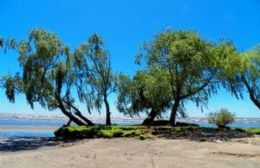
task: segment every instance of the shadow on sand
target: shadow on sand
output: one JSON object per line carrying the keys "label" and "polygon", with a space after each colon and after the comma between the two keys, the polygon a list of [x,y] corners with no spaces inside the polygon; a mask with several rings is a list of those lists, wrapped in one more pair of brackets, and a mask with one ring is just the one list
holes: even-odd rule
{"label": "shadow on sand", "polygon": [[155,128],[152,134],[156,136],[156,137],[170,139],[185,139],[199,141],[214,141],[218,140],[227,141],[233,139],[239,139],[244,138],[251,137],[254,135],[249,133],[248,133],[240,129],[230,130],[232,129],[227,129],[221,130],[214,128],[195,127],[185,128],[186,129],[181,128],[175,129],[177,128],[169,129],[168,127],[164,128],[165,127],[158,127],[160,128]]}
{"label": "shadow on sand", "polygon": [[[193,127],[194,126],[188,127],[173,127],[165,126],[167,127],[160,126],[158,127],[147,127],[144,131],[150,132],[153,136],[157,138],[176,139],[184,139],[203,142],[204,141],[214,141],[218,140],[227,141],[233,139],[238,139],[250,137],[254,135],[239,129],[232,130],[230,129],[221,130],[213,128]],[[47,147],[59,145],[60,146],[70,146],[70,144],[78,140],[58,140],[54,138],[10,138],[8,139],[0,139],[0,152],[13,152],[25,150],[35,150],[42,147]]]}
{"label": "shadow on sand", "polygon": [[37,149],[41,147],[43,147],[54,146],[59,144],[59,141],[57,141],[51,138],[10,138],[6,139],[0,140],[0,152],[13,152],[25,150],[32,150]]}

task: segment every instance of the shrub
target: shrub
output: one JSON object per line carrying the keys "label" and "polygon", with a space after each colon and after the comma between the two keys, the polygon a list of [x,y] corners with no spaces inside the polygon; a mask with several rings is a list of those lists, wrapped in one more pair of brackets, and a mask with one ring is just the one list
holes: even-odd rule
{"label": "shrub", "polygon": [[226,124],[227,125],[235,121],[235,115],[230,112],[226,109],[223,108],[218,111],[216,112],[211,112],[208,117],[208,122],[211,123],[216,124],[218,128],[226,128]]}

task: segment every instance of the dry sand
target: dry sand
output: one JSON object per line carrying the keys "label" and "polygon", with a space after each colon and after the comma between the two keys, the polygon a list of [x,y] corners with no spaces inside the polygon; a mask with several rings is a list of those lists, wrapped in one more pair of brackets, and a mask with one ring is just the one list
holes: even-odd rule
{"label": "dry sand", "polygon": [[260,136],[252,138],[227,142],[198,142],[187,140],[159,139],[140,141],[142,140],[128,138],[108,139],[99,139],[85,140],[73,143],[60,144],[52,147],[42,147],[37,149],[12,152],[0,152],[0,168],[73,168],[71,167],[80,168],[153,168],[260,168]]}

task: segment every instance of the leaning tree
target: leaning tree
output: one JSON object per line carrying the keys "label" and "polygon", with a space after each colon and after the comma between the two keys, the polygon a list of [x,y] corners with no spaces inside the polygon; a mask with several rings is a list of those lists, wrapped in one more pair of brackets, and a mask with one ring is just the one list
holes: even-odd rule
{"label": "leaning tree", "polygon": [[170,103],[171,97],[170,92],[170,86],[167,82],[167,72],[160,70],[162,69],[155,68],[150,72],[144,71],[139,71],[131,78],[123,74],[119,75],[118,82],[118,92],[117,105],[118,111],[122,113],[131,117],[137,115],[138,117],[141,113],[146,112],[148,116],[143,122],[143,125],[150,125],[155,118],[160,116],[170,108]]}
{"label": "leaning tree", "polygon": [[245,97],[243,96],[246,90],[247,91],[251,100],[259,110],[260,108],[260,47],[258,46],[251,50],[245,52],[238,55],[234,55],[233,57],[223,64],[222,72],[220,78],[222,79],[222,83],[224,87],[232,93],[237,98],[241,98]]}
{"label": "leaning tree", "polygon": [[15,93],[21,93],[26,95],[26,99],[33,109],[35,103],[39,103],[43,108],[47,108],[50,110],[60,109],[63,114],[69,118],[69,125],[72,121],[78,125],[93,125],[93,123],[87,118],[83,116],[75,104],[75,95],[74,90],[77,90],[76,82],[79,77],[75,68],[75,64],[76,60],[70,52],[68,46],[64,45],[60,39],[56,34],[47,32],[41,29],[35,29],[30,32],[28,40],[17,42],[11,41],[12,45],[6,44],[9,48],[15,49],[19,53],[18,60],[21,68],[20,73],[18,73],[14,76],[6,76],[2,77],[3,85],[6,90],[6,94],[9,99],[14,102],[15,98]]}
{"label": "leaning tree", "polygon": [[[112,71],[111,62],[109,53],[105,50],[103,41],[98,35],[94,34],[89,39],[86,43],[82,44],[74,53],[74,56],[76,61],[75,68],[79,77],[77,81],[78,86],[80,94],[81,92],[80,100],[85,101],[89,111],[94,108],[100,111],[104,103],[106,112],[106,125],[111,125],[111,113],[108,98],[111,93],[115,92],[116,88],[116,84],[115,82],[116,78]],[[91,92],[89,93],[89,89]]]}
{"label": "leaning tree", "polygon": [[197,33],[190,31],[178,31],[168,30],[159,34],[158,34],[154,40],[144,44],[143,48],[138,56],[139,60],[143,61],[145,69],[149,71],[155,68],[157,68],[167,72],[167,82],[170,86],[171,102],[171,110],[170,121],[171,125],[175,125],[176,117],[177,113],[183,109],[184,109],[184,101],[190,101],[195,102],[197,106],[206,104],[211,95],[216,93],[219,85],[218,79],[217,75],[222,62],[231,55],[236,53],[236,50],[230,42],[222,42],[219,44],[215,44],[201,38]]}
{"label": "leaning tree", "polygon": [[242,59],[241,78],[243,83],[249,94],[251,100],[260,110],[260,47],[257,47],[251,51],[247,52],[246,52],[242,55]]}

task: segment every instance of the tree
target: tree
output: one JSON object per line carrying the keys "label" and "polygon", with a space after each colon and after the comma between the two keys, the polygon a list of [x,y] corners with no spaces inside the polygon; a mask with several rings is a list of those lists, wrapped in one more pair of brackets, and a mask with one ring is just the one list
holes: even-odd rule
{"label": "tree", "polygon": [[26,99],[32,108],[34,108],[34,103],[39,103],[44,108],[48,108],[49,110],[60,109],[63,114],[69,118],[69,125],[71,121],[79,125],[94,125],[91,121],[82,115],[75,104],[75,100],[73,97],[72,88],[76,86],[75,83],[78,74],[73,70],[75,61],[67,46],[63,44],[56,34],[47,32],[41,29],[35,29],[30,32],[28,40],[14,43],[12,39],[13,46],[11,45],[13,49],[17,50],[19,55],[18,60],[20,64],[21,72],[12,77],[3,77],[4,84],[3,84],[6,89],[6,94],[10,101],[15,101],[15,92],[26,94]]}
{"label": "tree", "polygon": [[224,87],[228,90],[237,98],[243,98],[244,93],[245,89],[247,91],[252,102],[260,109],[260,87],[259,89],[260,83],[260,47],[257,47],[253,49],[240,54],[236,54],[234,55],[228,60],[224,63],[223,63],[221,76],[219,77],[222,79],[222,83]]}
{"label": "tree", "polygon": [[223,108],[221,109],[220,110],[215,112],[211,112],[208,117],[208,122],[211,123],[216,124],[218,128],[226,128],[226,124],[227,125],[235,121],[235,115],[228,111],[228,109]]}
{"label": "tree", "polygon": [[242,56],[242,60],[241,79],[242,81],[249,94],[251,100],[260,110],[260,47],[257,47],[251,51],[245,52]]}
{"label": "tree", "polygon": [[88,107],[88,109],[96,108],[100,111],[103,102],[106,110],[106,125],[111,125],[111,115],[109,103],[108,98],[111,93],[115,92],[116,88],[115,82],[116,78],[112,71],[109,53],[104,49],[104,43],[102,39],[97,35],[95,34],[90,37],[88,41],[80,46],[75,52],[74,54],[77,61],[77,71],[79,71],[81,75],[80,81],[78,82],[80,87],[80,92],[85,93],[85,90],[89,90],[89,86],[92,91],[90,94],[83,94],[81,97],[81,99],[85,100]]}
{"label": "tree", "polygon": [[167,82],[170,86],[171,102],[172,103],[171,107],[170,124],[175,125],[177,112],[181,111],[184,107],[184,101],[190,101],[195,102],[198,106],[206,103],[211,95],[216,93],[219,85],[217,75],[219,70],[218,70],[223,60],[224,60],[236,51],[232,44],[228,42],[223,42],[218,45],[202,39],[197,33],[190,31],[178,31],[168,30],[156,36],[155,40],[144,44],[143,48],[138,56],[138,60],[144,60],[144,65],[147,70],[151,71],[155,68],[160,69],[167,73]]}
{"label": "tree", "polygon": [[139,115],[143,112],[147,112],[148,116],[143,122],[143,125],[149,125],[156,117],[160,117],[162,113],[167,111],[170,106],[170,97],[169,93],[170,87],[166,81],[167,77],[167,72],[163,72],[162,70],[158,69],[153,69],[153,71],[149,73],[145,71],[141,71],[137,72],[135,76],[132,79],[125,75],[121,74],[118,81],[118,98],[117,105],[118,111],[130,116]]}
{"label": "tree", "polygon": [[[7,75],[0,78],[0,88],[6,88],[5,93],[8,98],[10,102],[14,102],[15,100],[15,94],[19,92],[19,88],[21,85],[20,81],[20,77],[19,74],[17,74],[14,76]],[[16,44],[16,43],[14,39],[10,40],[4,40],[4,39],[0,37],[0,49],[4,48],[5,53],[6,51],[6,49],[9,48],[14,48]]]}

